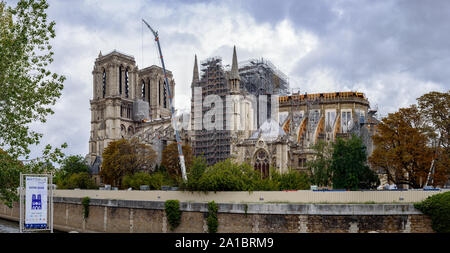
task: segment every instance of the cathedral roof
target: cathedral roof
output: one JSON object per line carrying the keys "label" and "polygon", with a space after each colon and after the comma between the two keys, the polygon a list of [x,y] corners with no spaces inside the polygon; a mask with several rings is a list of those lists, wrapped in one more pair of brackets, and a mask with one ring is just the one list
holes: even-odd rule
{"label": "cathedral roof", "polygon": [[94,161],[92,165],[89,167],[90,171],[90,174],[94,175],[98,175],[100,170],[100,166],[102,162],[102,158],[100,156],[96,156]]}

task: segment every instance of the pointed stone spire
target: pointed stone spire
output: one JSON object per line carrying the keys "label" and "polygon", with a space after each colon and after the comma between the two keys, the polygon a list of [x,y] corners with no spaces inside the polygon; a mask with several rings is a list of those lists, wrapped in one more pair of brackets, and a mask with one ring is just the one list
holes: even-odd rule
{"label": "pointed stone spire", "polygon": [[238,65],[237,60],[236,50],[236,46],[234,46],[233,53],[232,65],[230,77],[231,80],[240,80]]}
{"label": "pointed stone spire", "polygon": [[102,55],[101,49],[98,56],[99,58],[103,56]]}
{"label": "pointed stone spire", "polygon": [[192,82],[193,84],[199,81],[199,77],[198,66],[197,61],[197,57],[195,54],[195,59],[193,73],[193,80]]}

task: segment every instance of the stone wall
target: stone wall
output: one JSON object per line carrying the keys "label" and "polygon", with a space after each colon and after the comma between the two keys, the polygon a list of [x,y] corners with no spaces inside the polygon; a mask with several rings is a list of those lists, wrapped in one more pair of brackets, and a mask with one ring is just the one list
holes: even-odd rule
{"label": "stone wall", "polygon": [[[431,220],[414,208],[412,204],[260,204],[227,204],[219,204],[218,215],[218,233],[369,233],[373,232],[388,233],[432,233]],[[83,207],[79,198],[66,198],[54,197],[54,228],[61,231],[133,233],[203,233],[208,231],[206,220],[207,214],[207,203],[194,203],[184,202],[179,205],[182,212],[181,224],[174,231],[170,231],[165,214],[163,201],[143,201],[91,199],[88,219],[83,219]],[[19,207],[16,203],[12,209],[0,204],[0,218],[18,220],[19,214]]]}
{"label": "stone wall", "polygon": [[442,189],[430,191],[419,190],[379,191],[313,191],[309,190],[287,191],[255,191],[251,192],[245,191],[200,192],[178,191],[168,191],[154,190],[150,191],[106,190],[54,190],[54,197],[78,198],[89,197],[92,199],[106,199],[129,200],[152,201],[164,201],[172,199],[176,199],[182,202],[209,202],[214,200],[217,203],[268,203],[273,202],[282,203],[341,203],[345,204],[352,203],[396,203],[401,204],[419,202],[430,196],[448,191],[450,189]]}

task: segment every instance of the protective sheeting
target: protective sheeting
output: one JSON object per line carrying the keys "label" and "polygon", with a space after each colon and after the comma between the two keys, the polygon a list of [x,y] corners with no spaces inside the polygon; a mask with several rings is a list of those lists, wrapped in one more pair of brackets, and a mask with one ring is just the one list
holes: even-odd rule
{"label": "protective sheeting", "polygon": [[148,120],[149,118],[149,103],[145,101],[141,100],[135,100],[133,103],[133,120],[135,121],[139,121]]}
{"label": "protective sheeting", "polygon": [[260,136],[264,141],[273,141],[277,139],[279,137],[285,136],[286,134],[284,130],[282,129],[277,121],[270,119],[267,120],[267,121],[263,123],[259,129],[254,132],[250,138],[251,139],[259,139]]}

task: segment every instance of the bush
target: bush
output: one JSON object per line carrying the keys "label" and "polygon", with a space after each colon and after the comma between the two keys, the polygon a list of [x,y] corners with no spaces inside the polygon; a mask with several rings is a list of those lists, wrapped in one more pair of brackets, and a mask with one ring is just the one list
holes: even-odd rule
{"label": "bush", "polygon": [[272,174],[272,180],[278,182],[278,189],[276,190],[305,190],[310,189],[310,180],[309,176],[305,173],[301,173],[297,171],[293,170],[289,170],[289,172],[281,174],[275,171]]}
{"label": "bush", "polygon": [[268,191],[291,190],[297,190],[310,189],[309,175],[292,170],[287,173],[282,174],[278,173],[275,169],[271,169],[271,178],[261,179],[261,174],[247,164],[240,164],[234,163],[230,160],[217,163],[213,166],[207,167],[206,163],[200,158],[196,158],[193,163],[191,172],[188,176],[188,182],[181,185],[182,189],[193,191]]}
{"label": "bush", "polygon": [[60,189],[72,189],[76,188],[85,189],[94,189],[97,187],[94,181],[89,174],[85,172],[80,172],[82,173],[77,173],[73,174],[66,178],[58,178],[57,180],[57,184]]}
{"label": "bush", "polygon": [[151,190],[160,190],[162,185],[172,185],[173,181],[169,177],[168,173],[163,171],[159,171],[151,174],[143,172],[138,172],[132,175],[128,175],[123,177],[122,182],[122,187],[125,189],[130,188],[130,187],[136,190],[139,190],[141,185],[148,185]]}
{"label": "bush", "polygon": [[208,203],[208,214],[207,221],[208,229],[209,233],[215,233],[217,232],[218,224],[218,218],[217,216],[218,208],[217,204],[213,201]]}
{"label": "bush", "polygon": [[450,233],[450,190],[448,192],[437,194],[430,196],[422,202],[416,203],[414,204],[415,208],[419,209],[423,213],[431,217],[432,223],[432,227],[436,232],[443,233]]}
{"label": "bush", "polygon": [[167,219],[168,222],[172,231],[177,227],[178,227],[181,221],[181,212],[179,206],[179,201],[177,200],[167,200],[165,203],[165,211]]}
{"label": "bush", "polygon": [[217,163],[210,167],[208,167],[198,181],[196,190],[207,191],[242,191],[253,190],[254,182],[259,176],[251,167],[245,164],[241,164],[239,165],[230,161],[231,160],[225,160],[225,161]]}
{"label": "bush", "polygon": [[90,199],[89,197],[85,197],[82,199],[83,211],[83,215],[84,219],[88,218],[89,214],[89,207]]}

